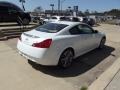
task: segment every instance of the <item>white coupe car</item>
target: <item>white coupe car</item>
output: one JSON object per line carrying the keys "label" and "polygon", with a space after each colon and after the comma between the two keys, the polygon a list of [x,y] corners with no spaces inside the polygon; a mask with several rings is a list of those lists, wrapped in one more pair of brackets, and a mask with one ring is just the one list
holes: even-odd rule
{"label": "white coupe car", "polygon": [[59,22],[54,22],[48,23],[28,32],[24,32],[21,36],[18,41],[17,47],[19,51],[20,54],[29,60],[30,60],[39,64],[44,65],[59,65],[65,68],[71,66],[73,59],[88,52],[96,48],[103,48],[104,44],[105,44],[106,38],[105,34],[101,33],[96,30],[93,29],[89,26],[83,23],[77,22],[57,21]]}

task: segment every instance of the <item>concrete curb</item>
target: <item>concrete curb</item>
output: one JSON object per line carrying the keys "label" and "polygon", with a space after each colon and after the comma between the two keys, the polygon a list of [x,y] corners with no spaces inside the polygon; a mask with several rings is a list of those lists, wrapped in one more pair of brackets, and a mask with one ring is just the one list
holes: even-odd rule
{"label": "concrete curb", "polygon": [[0,41],[8,40],[9,39],[5,36],[6,37],[0,37]]}
{"label": "concrete curb", "polygon": [[118,58],[113,64],[113,65],[104,72],[100,77],[89,86],[88,90],[104,90],[109,84],[119,70],[120,68],[120,58]]}

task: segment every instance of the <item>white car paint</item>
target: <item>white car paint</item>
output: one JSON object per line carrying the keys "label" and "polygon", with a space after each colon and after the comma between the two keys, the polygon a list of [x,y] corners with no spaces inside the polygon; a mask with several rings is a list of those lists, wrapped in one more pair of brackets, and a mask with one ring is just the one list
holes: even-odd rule
{"label": "white car paint", "polygon": [[55,22],[60,20],[60,16],[53,16],[50,18],[50,22]]}
{"label": "white car paint", "polygon": [[65,16],[53,16],[48,19],[46,20],[43,20],[47,23],[53,22],[57,22],[61,20],[59,19]]}
{"label": "white car paint", "polygon": [[[58,65],[59,59],[64,50],[71,47],[72,48],[73,48],[75,54],[74,58],[75,58],[88,52],[98,47],[101,41],[101,39],[106,35],[101,33],[100,32],[91,34],[87,34],[71,35],[69,31],[71,28],[77,25],[87,25],[79,22],[74,22],[60,21],[58,22],[52,22],[53,24],[55,23],[60,24],[64,24],[68,25],[68,26],[58,32],[54,33],[48,33],[44,32],[36,31],[36,29],[26,32],[21,35],[21,40],[18,40],[18,42],[17,47],[20,54],[28,59],[33,60],[31,61],[36,62],[42,65]],[[33,43],[40,42],[41,42],[47,39],[52,39],[52,42],[49,48],[42,48],[32,47]]]}

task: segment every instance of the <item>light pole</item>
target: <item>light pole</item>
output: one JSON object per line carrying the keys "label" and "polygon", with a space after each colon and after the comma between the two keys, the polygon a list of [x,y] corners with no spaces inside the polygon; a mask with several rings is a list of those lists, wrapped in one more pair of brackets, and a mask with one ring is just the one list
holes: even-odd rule
{"label": "light pole", "polygon": [[62,0],[61,3],[61,12],[62,10],[62,4],[63,4],[65,0]]}
{"label": "light pole", "polygon": [[62,1],[58,0],[58,15],[60,15],[60,2]]}
{"label": "light pole", "polygon": [[54,8],[54,4],[50,4],[50,5],[52,8],[52,13],[53,15]]}
{"label": "light pole", "polygon": [[71,16],[71,6],[68,7],[69,13]]}
{"label": "light pole", "polygon": [[25,7],[24,6],[25,0],[20,0],[18,1],[22,3],[23,10],[25,11]]}

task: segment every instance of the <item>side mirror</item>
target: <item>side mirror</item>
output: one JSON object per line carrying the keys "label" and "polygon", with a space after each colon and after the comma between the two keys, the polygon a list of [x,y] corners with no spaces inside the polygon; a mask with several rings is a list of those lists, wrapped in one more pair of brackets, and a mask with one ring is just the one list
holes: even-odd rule
{"label": "side mirror", "polygon": [[95,30],[94,33],[98,33],[98,30]]}

